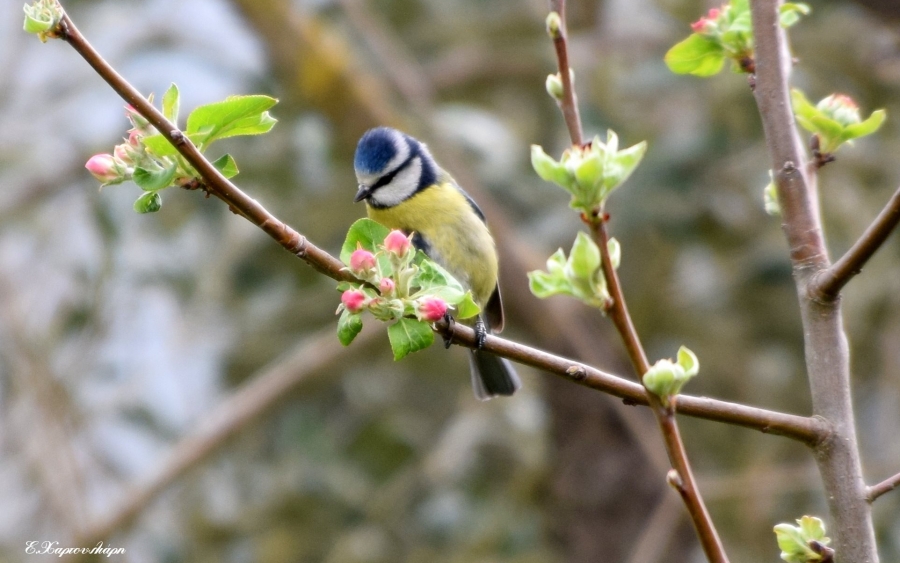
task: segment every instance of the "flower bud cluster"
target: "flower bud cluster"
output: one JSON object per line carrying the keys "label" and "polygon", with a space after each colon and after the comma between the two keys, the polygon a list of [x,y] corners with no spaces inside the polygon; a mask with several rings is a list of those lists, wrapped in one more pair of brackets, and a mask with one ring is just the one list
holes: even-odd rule
{"label": "flower bud cluster", "polygon": [[774,530],[779,548],[782,550],[780,555],[781,559],[789,563],[808,563],[833,560],[828,556],[833,556],[833,550],[827,547],[831,539],[825,536],[825,526],[821,519],[811,516],[804,516],[796,521],[798,526],[783,523],[775,526]]}
{"label": "flower bud cluster", "polygon": [[349,288],[344,290],[338,312],[346,310],[352,314],[357,314],[367,310],[381,320],[389,320],[405,316],[414,316],[420,320],[434,322],[442,319],[450,306],[444,298],[420,291],[415,279],[421,268],[414,261],[415,257],[411,237],[398,230],[391,230],[375,253],[365,249],[359,242],[349,258],[349,270],[356,276],[370,285],[350,284]]}
{"label": "flower bud cluster", "polygon": [[25,19],[23,27],[26,32],[37,34],[42,42],[46,42],[47,38],[52,37],[57,27],[63,16],[63,11],[57,0],[36,0],[30,5],[24,5]]}
{"label": "flower bud cluster", "polygon": [[875,110],[865,121],[861,117],[859,107],[853,99],[843,94],[832,94],[819,101],[814,107],[801,90],[795,89],[791,91],[793,108],[797,124],[813,134],[813,148],[817,158],[823,164],[833,159],[832,154],[844,144],[873,133],[878,130],[886,118],[884,109]]}

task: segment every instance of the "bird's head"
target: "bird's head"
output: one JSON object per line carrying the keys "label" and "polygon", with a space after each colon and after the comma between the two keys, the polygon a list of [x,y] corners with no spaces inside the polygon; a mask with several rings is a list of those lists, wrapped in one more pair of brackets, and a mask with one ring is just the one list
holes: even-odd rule
{"label": "bird's head", "polygon": [[360,139],[355,154],[354,165],[359,187],[354,201],[366,200],[369,205],[379,208],[392,207],[411,197],[421,189],[433,184],[436,179],[436,167],[432,158],[424,144],[401,132],[387,127],[379,127],[367,131]]}

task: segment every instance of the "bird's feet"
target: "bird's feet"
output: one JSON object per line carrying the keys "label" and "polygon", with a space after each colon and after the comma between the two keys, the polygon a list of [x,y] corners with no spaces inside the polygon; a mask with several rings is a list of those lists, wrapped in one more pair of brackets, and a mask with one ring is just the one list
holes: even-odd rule
{"label": "bird's feet", "polygon": [[447,313],[445,313],[444,318],[448,328],[447,328],[446,332],[442,334],[445,349],[449,349],[452,343],[453,339],[453,331],[455,320]]}
{"label": "bird's feet", "polygon": [[482,349],[485,343],[487,332],[485,325],[481,317],[477,318],[474,328],[475,334],[475,343],[478,350]]}

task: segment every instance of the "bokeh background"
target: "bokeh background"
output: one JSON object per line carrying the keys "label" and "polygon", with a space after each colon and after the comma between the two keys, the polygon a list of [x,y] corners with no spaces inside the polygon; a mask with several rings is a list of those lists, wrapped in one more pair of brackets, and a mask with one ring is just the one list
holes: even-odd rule
{"label": "bokeh background", "polygon": [[[437,346],[394,364],[383,331],[372,325],[348,350],[334,336],[335,286],[215,200],[167,189],[161,213],[139,217],[130,207],[140,191],[130,183],[100,190],[82,166],[93,153],[109,152],[128,128],[121,102],[70,48],[21,33],[21,2],[3,2],[0,25],[0,561],[25,561],[26,540],[59,541],[62,546],[92,546],[101,540],[128,553],[108,560],[370,563],[694,562],[703,560],[676,495],[664,486],[665,454],[648,412],[523,367],[524,389],[512,399],[478,403],[471,394],[463,351]],[[221,142],[240,164],[239,186],[324,249],[338,250],[348,225],[365,211],[352,203],[354,142],[368,127],[386,123],[419,136],[482,204],[501,247],[510,336],[627,375],[618,338],[599,314],[561,297],[541,303],[528,294],[524,276],[560,246],[568,248],[580,226],[561,191],[541,182],[529,168],[529,144],[538,143],[557,156],[567,145],[564,125],[542,84],[556,63],[544,29],[545,3],[537,0],[75,0],[63,3],[87,37],[141,92],[161,94],[172,81],[181,87],[183,110],[239,93],[268,93],[282,100],[273,112],[280,122],[270,135]],[[708,80],[673,76],[661,58],[711,4],[694,0],[569,0],[570,53],[587,134],[615,129],[625,144],[647,139],[650,151],[633,178],[609,200],[613,232],[624,248],[621,276],[638,329],[652,358],[671,357],[682,343],[697,352],[703,369],[687,391],[797,413],[810,412],[796,300],[780,222],[762,211],[768,162],[756,109],[744,77],[729,72]],[[856,97],[865,113],[884,106],[890,118],[879,134],[842,150],[819,182],[832,253],[846,250],[900,183],[900,10],[894,1],[810,1],[814,12],[791,32],[798,64],[794,81],[816,100],[836,90]],[[733,562],[778,561],[772,525],[826,509],[810,452],[785,439],[704,421],[682,419],[683,433],[705,496]],[[866,476],[872,484],[900,470],[900,245],[894,236],[846,292],[845,318],[852,347],[856,405]],[[883,561],[900,561],[900,494],[879,499],[875,512]]]}

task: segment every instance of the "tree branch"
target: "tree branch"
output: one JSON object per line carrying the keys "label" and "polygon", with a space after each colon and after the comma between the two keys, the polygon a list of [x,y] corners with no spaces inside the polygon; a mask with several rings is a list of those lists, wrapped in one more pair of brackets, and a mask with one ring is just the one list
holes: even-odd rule
{"label": "tree branch", "polygon": [[559,74],[563,87],[563,98],[557,101],[561,110],[573,144],[579,146],[583,144],[583,137],[582,126],[572,80],[568,56],[567,43],[566,0],[550,0],[550,11],[558,14],[560,22],[558,30],[551,34],[557,58]]}
{"label": "tree branch", "polygon": [[900,486],[900,473],[895,475],[876,485],[867,488],[866,500],[870,503],[874,502],[880,496]]}
{"label": "tree branch", "polygon": [[849,354],[839,300],[822,301],[814,298],[812,282],[816,273],[830,267],[820,220],[815,182],[815,163],[808,162],[792,116],[788,82],[792,62],[785,33],[779,24],[780,0],[754,0],[751,5],[756,61],[756,76],[754,94],[760,113],[777,185],[778,196],[784,219],[783,229],[788,241],[804,331],[805,356],[814,413],[834,425],[834,436],[816,447],[816,457],[828,501],[835,534],[835,550],[841,563],[876,563],[878,559],[870,506],[866,501],[866,491],[863,479],[851,399]]}
{"label": "tree branch", "polygon": [[861,272],[863,267],[886,240],[900,222],[900,187],[893,195],[888,203],[851,248],[829,268],[817,274],[811,282],[811,291],[813,295],[822,300],[828,300],[835,299],[843,287],[855,276]]}

